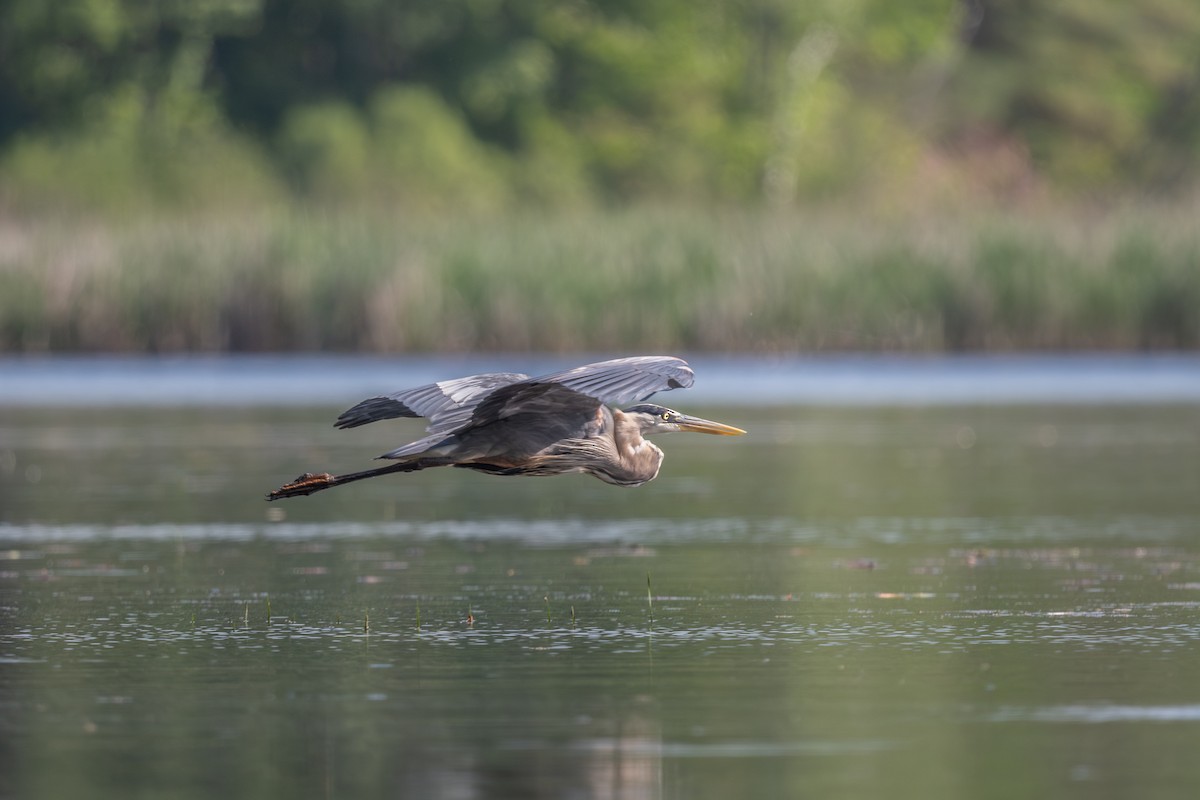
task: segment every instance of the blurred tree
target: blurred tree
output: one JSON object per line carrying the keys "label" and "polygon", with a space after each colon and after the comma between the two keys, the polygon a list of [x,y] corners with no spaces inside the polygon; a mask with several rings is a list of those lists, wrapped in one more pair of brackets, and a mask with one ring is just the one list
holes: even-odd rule
{"label": "blurred tree", "polygon": [[[1200,6],[1192,0],[1064,0],[1051,4],[1020,0],[716,0],[404,0],[8,0],[0,5],[0,187],[9,199],[65,194],[101,206],[106,191],[163,200],[208,196],[226,182],[257,197],[275,192],[275,174],[305,196],[426,198],[443,203],[474,197],[486,208],[518,199],[667,197],[792,200],[909,188],[922,157],[940,150],[967,180],[987,183],[979,164],[1008,153],[1005,169],[1033,171],[1064,187],[1165,186],[1195,181],[1200,128]],[[397,176],[410,177],[411,191],[393,192]]]}
{"label": "blurred tree", "polygon": [[130,0],[65,0],[48,4],[34,0],[13,0],[0,7],[0,144],[8,145],[1,187],[9,198],[20,197],[23,206],[60,205],[117,209],[160,202],[188,205],[209,203],[241,193],[251,200],[272,193],[273,179],[254,146],[231,130],[212,91],[206,87],[207,62],[216,36],[254,27],[259,0],[196,0],[192,2],[141,3]]}
{"label": "blurred tree", "polygon": [[132,84],[156,99],[166,92],[201,92],[212,45],[218,35],[245,34],[258,24],[261,0],[207,0],[143,2],[132,0],[8,0],[0,6],[0,142],[26,130],[58,130],[86,125],[89,116],[104,99]]}
{"label": "blurred tree", "polygon": [[1067,0],[1047,4],[1031,0],[969,0],[979,23],[968,40],[969,53],[951,82],[949,96],[941,106],[948,135],[961,141],[996,132],[1025,144],[1035,169],[1068,187],[1094,188],[1123,183],[1163,187],[1194,181],[1200,141],[1200,7],[1194,0],[1146,0],[1137,3]]}

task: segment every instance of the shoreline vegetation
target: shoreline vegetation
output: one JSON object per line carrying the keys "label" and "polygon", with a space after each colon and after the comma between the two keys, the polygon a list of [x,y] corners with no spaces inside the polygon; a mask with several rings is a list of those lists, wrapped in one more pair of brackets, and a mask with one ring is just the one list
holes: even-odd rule
{"label": "shoreline vegetation", "polygon": [[0,353],[368,352],[377,353],[494,351],[937,352],[1194,349],[1200,346],[1200,233],[1194,224],[1197,202],[1083,213],[929,213],[856,214],[851,210],[716,210],[642,204],[619,210],[520,211],[480,217],[412,216],[375,210],[290,207],[258,212],[81,221],[66,217],[0,221]]}

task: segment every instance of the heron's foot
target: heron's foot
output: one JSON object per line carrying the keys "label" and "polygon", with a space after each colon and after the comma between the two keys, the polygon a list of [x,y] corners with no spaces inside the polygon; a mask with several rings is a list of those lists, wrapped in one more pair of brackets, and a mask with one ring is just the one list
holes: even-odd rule
{"label": "heron's foot", "polygon": [[335,477],[329,473],[304,473],[293,481],[269,493],[266,498],[269,501],[297,496],[305,496],[334,485]]}

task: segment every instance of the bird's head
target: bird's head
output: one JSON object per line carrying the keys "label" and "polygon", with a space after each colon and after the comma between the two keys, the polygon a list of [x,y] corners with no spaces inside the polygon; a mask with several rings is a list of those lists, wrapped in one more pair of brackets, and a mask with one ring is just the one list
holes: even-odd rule
{"label": "bird's head", "polygon": [[644,403],[625,409],[623,413],[637,421],[640,427],[640,432],[643,436],[678,431],[685,431],[721,435],[741,435],[747,432],[742,429],[697,417],[687,415],[659,405]]}

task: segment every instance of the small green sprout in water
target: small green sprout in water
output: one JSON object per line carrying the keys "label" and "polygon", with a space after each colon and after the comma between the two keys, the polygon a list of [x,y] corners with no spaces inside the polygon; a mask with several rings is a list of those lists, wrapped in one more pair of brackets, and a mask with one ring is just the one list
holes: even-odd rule
{"label": "small green sprout in water", "polygon": [[272,616],[271,609],[271,603],[268,597],[266,604],[266,621],[268,625],[270,625]]}
{"label": "small green sprout in water", "polygon": [[364,632],[369,632],[370,628],[369,619],[369,610],[364,612],[364,619],[363,628]]}
{"label": "small green sprout in water", "polygon": [[571,608],[571,620],[572,628],[576,627],[576,616],[573,604],[570,608]]}
{"label": "small green sprout in water", "polygon": [[244,626],[249,626],[249,603],[247,602],[244,607]]}
{"label": "small green sprout in water", "polygon": [[416,606],[416,626],[417,630],[421,630],[421,612],[419,600],[418,599]]}
{"label": "small green sprout in water", "polygon": [[548,626],[551,622],[551,616],[548,596],[547,594],[544,598],[546,609],[546,617]]}
{"label": "small green sprout in water", "polygon": [[651,579],[650,572],[647,572],[647,592],[648,606],[650,617],[653,618],[653,603],[651,585]]}

